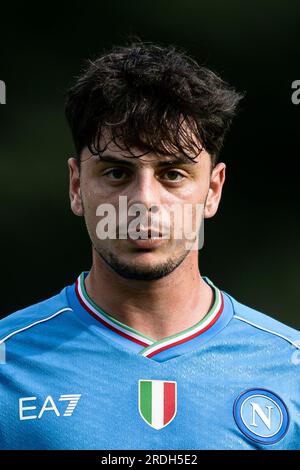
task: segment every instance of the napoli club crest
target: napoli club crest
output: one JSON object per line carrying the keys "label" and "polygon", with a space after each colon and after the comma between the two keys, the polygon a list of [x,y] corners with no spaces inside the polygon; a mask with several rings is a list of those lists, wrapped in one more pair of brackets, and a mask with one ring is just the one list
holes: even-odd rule
{"label": "napoli club crest", "polygon": [[148,425],[157,430],[161,429],[168,425],[175,418],[177,410],[177,383],[173,381],[151,380],[139,380],[139,412],[142,418]]}
{"label": "napoli club crest", "polygon": [[256,442],[267,445],[276,443],[284,437],[288,429],[289,423],[289,417],[287,407],[281,398],[271,391],[264,389],[251,389],[245,391],[239,395],[235,401],[233,411],[235,421],[242,433],[250,439]]}

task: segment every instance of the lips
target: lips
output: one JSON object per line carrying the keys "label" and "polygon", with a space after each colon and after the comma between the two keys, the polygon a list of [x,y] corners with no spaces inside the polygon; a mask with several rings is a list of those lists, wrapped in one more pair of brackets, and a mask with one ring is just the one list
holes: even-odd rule
{"label": "lips", "polygon": [[[137,231],[128,232],[128,241],[132,244],[136,246],[137,248],[146,250],[153,249],[160,246],[166,241],[166,237],[163,237],[162,232],[149,228],[150,229],[145,229]],[[132,234],[134,237],[133,239]]]}
{"label": "lips", "polygon": [[140,250],[150,250],[158,247],[162,245],[166,242],[166,239],[160,238],[155,238],[151,237],[153,238],[142,239],[140,238],[136,239],[128,238],[128,242],[136,247]]}
{"label": "lips", "polygon": [[[147,240],[163,238],[163,237],[162,233],[150,228],[151,229],[145,230],[140,230],[137,232],[128,232],[128,237],[132,239],[133,240]],[[138,235],[138,238],[136,238],[136,235]],[[134,238],[131,236],[134,235]]]}

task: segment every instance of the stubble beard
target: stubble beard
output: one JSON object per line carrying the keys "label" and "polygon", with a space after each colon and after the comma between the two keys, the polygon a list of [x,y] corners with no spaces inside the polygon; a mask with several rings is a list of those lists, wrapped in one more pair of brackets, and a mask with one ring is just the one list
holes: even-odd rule
{"label": "stubble beard", "polygon": [[140,281],[152,281],[160,279],[170,274],[181,265],[189,253],[186,249],[181,255],[176,258],[170,258],[164,262],[155,265],[139,266],[136,264],[130,264],[123,261],[111,251],[105,250],[101,250],[94,245],[94,249],[101,259],[116,273],[123,278]]}

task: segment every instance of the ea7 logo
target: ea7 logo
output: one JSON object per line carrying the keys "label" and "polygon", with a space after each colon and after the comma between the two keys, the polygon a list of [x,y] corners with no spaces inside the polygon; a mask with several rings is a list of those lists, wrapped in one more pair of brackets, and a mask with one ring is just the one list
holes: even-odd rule
{"label": "ea7 logo", "polygon": [[19,399],[19,420],[25,420],[40,419],[46,413],[54,413],[57,417],[61,416],[68,417],[72,415],[80,399],[81,394],[72,394],[68,395],[61,395],[58,402],[63,402],[66,406],[62,407],[62,403],[56,404],[54,400],[50,395],[46,397],[42,404],[38,402],[38,397],[24,397]]}

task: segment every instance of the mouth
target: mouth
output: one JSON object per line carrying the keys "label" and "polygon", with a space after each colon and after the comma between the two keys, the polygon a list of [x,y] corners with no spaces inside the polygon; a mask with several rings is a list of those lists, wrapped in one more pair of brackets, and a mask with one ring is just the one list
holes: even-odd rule
{"label": "mouth", "polygon": [[160,232],[153,230],[151,228],[149,229],[131,232],[128,232],[128,238],[135,239],[144,239],[142,240],[154,239],[163,238],[163,234]]}
{"label": "mouth", "polygon": [[[153,230],[150,229],[146,230],[141,230],[138,232],[128,232],[128,241],[132,244],[142,249],[150,249],[158,247],[162,245],[166,241],[166,237],[160,232]],[[131,236],[134,235],[134,237]]]}
{"label": "mouth", "polygon": [[127,237],[133,240],[149,240],[161,238],[165,239],[169,237],[168,236],[167,231],[163,232],[158,231],[154,229],[148,228],[150,229],[143,229],[138,231],[134,230],[136,231],[127,232]]}

